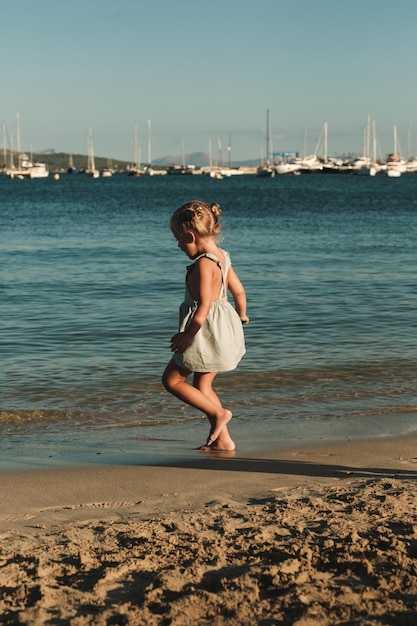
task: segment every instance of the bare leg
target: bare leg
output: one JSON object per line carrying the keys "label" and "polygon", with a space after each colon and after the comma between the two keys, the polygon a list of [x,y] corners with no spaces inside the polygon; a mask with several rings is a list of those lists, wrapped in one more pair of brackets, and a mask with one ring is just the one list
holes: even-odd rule
{"label": "bare leg", "polygon": [[190,372],[178,367],[172,359],[167,366],[162,377],[162,381],[166,389],[176,397],[206,414],[210,422],[211,426],[210,434],[206,444],[209,445],[216,441],[225,425],[229,422],[232,417],[232,413],[205,395],[197,388],[185,382]]}
{"label": "bare leg", "polygon": [[[216,373],[195,373],[193,379],[193,385],[201,391],[207,398],[220,407],[222,407],[221,402],[214,390],[212,386]],[[227,451],[231,451],[235,450],[235,444],[230,436],[227,425],[224,425],[217,439],[209,446],[202,446],[201,449],[207,449]],[[209,419],[211,426],[212,427],[216,425]]]}

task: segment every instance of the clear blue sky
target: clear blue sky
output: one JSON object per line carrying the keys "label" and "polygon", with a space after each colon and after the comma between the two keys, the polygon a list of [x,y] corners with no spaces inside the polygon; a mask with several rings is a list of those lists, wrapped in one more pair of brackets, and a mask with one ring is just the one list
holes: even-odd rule
{"label": "clear blue sky", "polygon": [[313,152],[325,120],[329,128],[328,153],[362,152],[363,134],[368,112],[375,121],[382,155],[393,150],[393,125],[397,126],[402,153],[417,152],[417,1],[409,0],[350,0],[346,2],[319,0],[179,0],[0,0],[1,29],[0,42],[1,78],[0,119],[6,123],[8,136],[16,137],[16,115],[19,111],[22,149],[35,151],[51,148],[61,151],[86,154],[88,127],[92,127],[95,155],[133,160],[135,120],[137,124],[143,162],[147,155],[147,119],[152,121],[152,157],[207,151],[210,140],[215,154],[220,140],[224,158],[230,135],[233,159],[259,158],[265,151],[266,109],[270,110],[273,150],[302,150],[306,127],[308,152]]}

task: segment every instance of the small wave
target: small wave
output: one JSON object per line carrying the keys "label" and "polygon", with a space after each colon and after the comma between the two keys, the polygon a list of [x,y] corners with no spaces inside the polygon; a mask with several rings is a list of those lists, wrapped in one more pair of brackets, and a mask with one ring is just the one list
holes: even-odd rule
{"label": "small wave", "polygon": [[131,420],[131,411],[129,415],[123,414],[115,414],[109,411],[109,414],[97,413],[87,413],[70,411],[48,410],[25,410],[13,411],[0,411],[0,426],[6,427],[11,426],[24,429],[28,429],[38,427],[43,425],[65,427],[79,427],[83,430],[103,430],[115,428],[124,429],[161,427],[192,422],[197,419],[202,420],[206,418],[202,415],[176,416],[162,418],[149,416],[148,418]]}
{"label": "small wave", "polygon": [[72,412],[57,410],[50,410],[37,409],[33,410],[6,410],[0,411],[0,425],[15,424],[25,424],[60,421],[74,421],[81,418],[81,414],[78,415]]}

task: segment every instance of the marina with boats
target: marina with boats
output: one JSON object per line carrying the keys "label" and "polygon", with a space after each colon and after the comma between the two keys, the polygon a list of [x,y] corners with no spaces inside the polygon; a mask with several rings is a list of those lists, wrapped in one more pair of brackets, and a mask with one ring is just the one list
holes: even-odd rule
{"label": "marina with boats", "polygon": [[[305,140],[303,153],[295,152],[275,152],[272,147],[272,137],[269,110],[267,110],[266,118],[265,155],[261,154],[259,162],[232,163],[230,137],[228,148],[228,164],[223,163],[220,138],[218,139],[219,159],[213,159],[211,141],[208,154],[202,152],[192,155],[187,155],[183,144],[182,157],[174,157],[153,161],[151,141],[151,120],[148,118],[148,152],[146,161],[142,163],[138,138],[137,121],[134,125],[134,157],[131,163],[118,161],[103,157],[95,158],[92,127],[89,127],[87,135],[87,155],[78,155],[79,164],[74,165],[74,155],[62,153],[50,155],[49,159],[44,154],[30,155],[21,149],[19,113],[16,117],[16,150],[13,146],[13,139],[8,138],[6,127],[3,121],[3,162],[0,166],[0,175],[4,175],[12,179],[33,179],[48,178],[51,172],[56,179],[62,174],[83,174],[93,179],[110,177],[115,174],[123,174],[134,177],[163,175],[174,176],[184,176],[205,175],[215,179],[222,179],[240,175],[254,175],[264,178],[272,178],[276,176],[293,176],[317,174],[349,174],[361,176],[371,176],[382,175],[393,178],[417,172],[417,156],[404,158],[399,145],[397,127],[393,126],[393,151],[384,158],[379,154],[375,123],[369,115],[365,126],[362,153],[339,156],[328,156],[328,123],[324,122],[320,136],[315,148],[311,153],[307,152]],[[198,157],[194,164],[193,157]]]}
{"label": "marina with boats", "polygon": [[36,179],[47,178],[51,174],[56,178],[62,175],[84,175],[93,179],[106,178],[115,175],[126,175],[130,177],[169,176],[206,176],[219,180],[236,176],[249,175],[265,178],[285,176],[316,175],[329,175],[384,176],[395,178],[417,172],[417,158],[403,159],[399,153],[390,153],[384,161],[377,161],[361,156],[345,159],[330,157],[326,160],[314,154],[303,156],[288,157],[281,155],[270,162],[258,165],[228,166],[204,166],[174,164],[164,167],[151,164],[143,164],[138,169],[130,166],[120,167],[120,163],[116,163],[116,167],[108,166],[109,159],[100,159],[106,165],[96,166],[94,154],[85,156],[87,166],[74,167],[72,155],[67,155],[68,167],[49,167],[46,163],[32,160],[25,152],[16,157],[16,164],[0,166],[0,174],[12,179]]}
{"label": "marina with boats", "polygon": [[[56,178],[62,175],[85,175],[93,179],[104,178],[116,175],[123,175],[139,177],[148,176],[194,176],[199,175],[206,176],[219,180],[234,176],[253,175],[264,178],[270,178],[282,176],[345,174],[361,176],[377,176],[384,175],[391,178],[395,178],[417,172],[417,159],[406,160],[396,153],[388,155],[386,162],[373,162],[359,157],[352,160],[331,159],[324,161],[314,155],[299,157],[289,161],[281,161],[276,164],[254,166],[222,167],[205,167],[173,165],[165,168],[144,166],[142,170],[120,169],[88,167],[79,169],[70,166],[66,169],[55,169],[52,173]],[[12,168],[4,167],[0,169],[0,174],[12,179],[35,179],[46,178],[51,174],[45,163],[30,161],[26,154],[22,154],[19,164]]]}

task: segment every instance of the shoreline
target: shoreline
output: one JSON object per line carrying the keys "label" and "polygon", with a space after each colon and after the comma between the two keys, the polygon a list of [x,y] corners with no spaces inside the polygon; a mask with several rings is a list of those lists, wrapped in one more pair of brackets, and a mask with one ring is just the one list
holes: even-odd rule
{"label": "shoreline", "polygon": [[[106,427],[82,431],[75,426],[66,427],[62,430],[54,429],[42,431],[37,428],[33,433],[22,431],[11,435],[6,431],[1,449],[0,474],[25,471],[72,469],[95,467],[174,465],[187,462],[204,463],[204,459],[216,459],[219,455],[214,453],[206,454],[199,450],[199,446],[205,442],[208,430],[205,426],[205,421],[202,417],[186,420],[180,424],[174,423],[174,428],[167,429],[165,425],[148,431],[135,424]],[[273,458],[287,451],[336,446],[347,446],[351,444],[378,441],[403,440],[417,436],[417,431],[413,419],[415,406],[398,425],[397,415],[386,411],[378,421],[378,429],[375,419],[365,432],[358,422],[334,420],[329,427],[325,420],[308,422],[296,430],[294,422],[281,424],[264,422],[263,428],[239,419],[233,425],[232,437],[237,443],[237,448],[231,456],[237,459],[258,458],[270,454]]]}
{"label": "shoreline", "polygon": [[279,623],[285,626],[334,626],[348,623],[372,626],[394,623],[403,626],[413,623],[417,609],[417,571],[415,560],[417,541],[417,436],[297,447],[249,456],[209,454],[152,465],[96,466],[2,472],[2,491],[0,499],[0,613],[6,622],[39,626],[57,621],[74,626],[99,626],[111,623],[185,626],[189,624],[242,625],[250,623]]}
{"label": "shoreline", "polygon": [[[201,453],[193,450],[181,457],[167,456],[153,462],[113,464],[91,463],[62,464],[46,467],[0,471],[4,487],[0,502],[0,530],[14,515],[20,527],[19,517],[37,520],[42,524],[54,523],[53,508],[60,512],[56,522],[66,521],[64,511],[68,513],[68,521],[79,518],[78,513],[86,506],[81,518],[91,506],[91,515],[96,502],[101,515],[110,516],[117,513],[123,516],[128,513],[126,502],[141,502],[141,515],[153,514],[152,504],[161,493],[168,509],[180,509],[187,500],[187,506],[201,507],[213,491],[233,490],[237,497],[242,498],[267,493],[279,484],[279,489],[292,488],[301,485],[329,484],[335,481],[343,481],[361,478],[381,478],[417,479],[417,435],[344,442],[329,441],[319,444],[293,446],[246,455],[224,452]],[[164,508],[159,501],[158,509],[161,514]],[[113,504],[106,507],[106,500]],[[201,488],[204,480],[207,488]]]}

